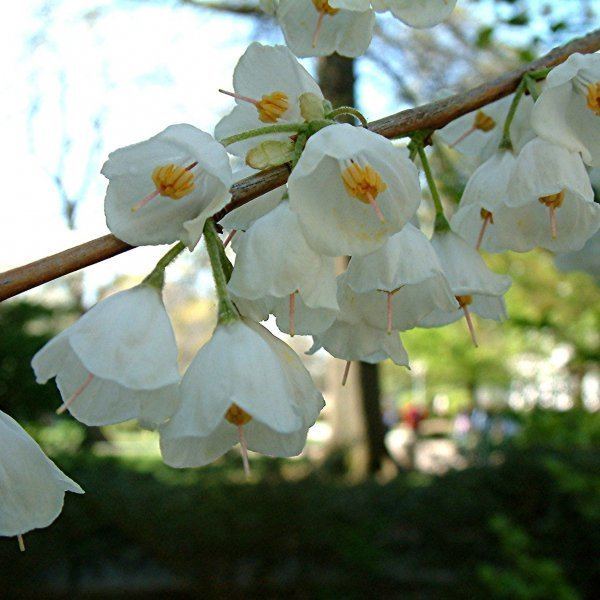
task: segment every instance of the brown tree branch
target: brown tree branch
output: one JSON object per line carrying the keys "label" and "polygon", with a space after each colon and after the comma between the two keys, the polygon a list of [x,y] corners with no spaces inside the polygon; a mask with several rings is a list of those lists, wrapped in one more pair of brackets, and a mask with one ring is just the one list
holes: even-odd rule
{"label": "brown tree branch", "polygon": [[[600,28],[553,50],[543,57],[464,93],[412,109],[406,110],[370,123],[369,129],[389,138],[399,138],[422,129],[438,129],[459,117],[512,93],[526,72],[556,66],[575,52],[590,53],[600,50]],[[111,235],[107,235],[76,247],[0,274],[0,301],[11,297],[42,284],[117,255],[133,248]],[[289,174],[289,169],[284,166],[258,173],[233,185],[231,191],[233,200],[214,217],[218,220],[235,208],[285,183]]]}

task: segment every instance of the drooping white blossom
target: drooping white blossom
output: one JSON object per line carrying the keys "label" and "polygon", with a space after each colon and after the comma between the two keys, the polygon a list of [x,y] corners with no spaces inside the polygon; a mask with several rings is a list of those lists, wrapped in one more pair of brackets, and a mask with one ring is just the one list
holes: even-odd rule
{"label": "drooping white blossom", "polygon": [[144,427],[154,428],[168,419],[176,409],[178,401],[178,386],[180,379],[177,363],[177,348],[171,324],[163,304],[160,292],[155,287],[143,284],[131,289],[114,294],[99,302],[76,322],[50,341],[33,357],[32,364],[38,383],[45,383],[54,376],[64,402],[62,409],[67,409],[78,420],[87,425],[107,425],[137,418]]}
{"label": "drooping white blossom", "polygon": [[509,277],[497,274],[490,270],[476,250],[454,232],[450,231],[435,232],[431,241],[443,268],[451,289],[459,304],[455,310],[449,311],[435,310],[420,323],[424,327],[437,327],[451,323],[465,316],[474,340],[474,333],[470,313],[474,313],[483,318],[501,321],[507,317],[503,296],[512,284]]}
{"label": "drooping white blossom", "polygon": [[160,429],[161,452],[166,463],[175,467],[190,467],[208,464],[222,455],[239,441],[249,449],[270,456],[293,456],[299,454],[304,446],[308,429],[314,424],[324,404],[322,396],[315,387],[309,374],[294,351],[260,325],[245,319],[217,326],[210,341],[198,352],[182,381],[182,403],[170,422]]}
{"label": "drooping white blossom", "polygon": [[391,235],[401,230],[417,210],[420,200],[418,174],[405,149],[395,147],[389,140],[368,130],[345,124],[339,124],[324,128],[310,138],[302,155],[288,181],[290,207],[298,215],[305,236],[311,246],[319,253],[331,256],[368,254],[380,248]]}
{"label": "drooping white blossom", "polygon": [[[233,110],[219,121],[215,129],[215,137],[220,140],[235,135],[272,124],[298,123],[304,120],[301,113],[300,96],[309,93],[321,99],[323,95],[318,85],[289,49],[284,46],[267,46],[254,42],[247,49],[236,65],[233,77],[233,94],[236,104]],[[265,138],[253,138],[228,145],[228,151],[238,156],[245,157],[249,149]],[[288,140],[290,133],[269,134],[269,139],[278,140]]]}
{"label": "drooping white blossom", "polygon": [[376,0],[373,4],[375,9],[379,11],[385,8],[391,12],[394,16],[409,26],[415,28],[427,28],[435,26],[445,20],[452,12],[456,6],[457,0]]}
{"label": "drooping white blossom", "polygon": [[106,224],[115,236],[132,245],[153,245],[171,243],[180,240],[193,250],[199,239],[206,219],[226,205],[230,198],[229,190],[232,180],[231,168],[225,149],[208,134],[190,125],[180,124],[170,126],[152,138],[111,152],[102,169],[102,173],[109,181],[105,201]]}
{"label": "drooping white blossom", "polygon": [[333,321],[338,310],[334,267],[334,258],[320,255],[309,246],[302,232],[296,214],[291,211],[287,201],[283,201],[273,210],[253,223],[244,234],[240,235],[236,244],[236,262],[229,284],[229,289],[235,297],[252,301],[262,300],[277,317],[280,329],[289,333],[310,334],[325,330]]}
{"label": "drooping white blossom", "polygon": [[508,185],[515,167],[516,160],[514,154],[509,150],[500,149],[481,165],[476,170],[469,179],[462,196],[457,212],[452,216],[451,223],[452,229],[471,245],[477,249],[481,248],[489,252],[502,252],[508,249],[499,242],[494,216],[499,211],[505,206],[508,195]]}
{"label": "drooping white blossom", "polygon": [[31,530],[48,526],[58,517],[63,507],[65,492],[84,493],[80,486],[64,474],[44,453],[39,446],[15,420],[0,410],[0,536],[21,536]]}
{"label": "drooping white blossom", "polygon": [[401,231],[393,235],[382,248],[366,256],[360,257],[353,257],[350,261],[344,281],[346,285],[340,288],[340,292],[347,300],[344,305],[351,303],[360,314],[362,321],[372,327],[389,331],[396,330],[402,331],[413,328],[436,308],[447,311],[455,310],[459,306],[451,291],[438,258],[431,244],[424,234],[410,222]]}
{"label": "drooping white blossom", "polygon": [[445,20],[455,8],[457,0],[328,0],[331,8],[337,8],[358,11],[365,11],[371,8],[378,12],[389,11],[408,26],[418,28],[426,28],[434,26]]}
{"label": "drooping white blossom", "polygon": [[537,137],[527,144],[518,157],[508,187],[508,194],[504,205],[494,211],[494,225],[499,246],[513,250],[523,252],[537,246],[558,252],[578,251],[600,226],[600,206],[594,202],[594,196],[589,177],[579,154]]}
{"label": "drooping white blossom", "polygon": [[[435,134],[443,142],[466,156],[476,158],[481,164],[491,157],[497,150],[502,138],[504,123],[515,94],[513,94],[475,111],[462,116],[448,124]],[[531,126],[531,115],[533,107],[533,100],[528,96],[523,96],[519,103],[510,128],[511,139],[514,151],[518,153],[526,143],[536,136]]]}
{"label": "drooping white blossom", "polygon": [[366,323],[362,317],[361,311],[356,306],[355,298],[347,284],[347,273],[338,276],[338,302],[340,306],[340,311],[334,323],[325,331],[312,337],[314,342],[309,352],[311,354],[322,348],[334,357],[348,362],[357,361],[372,363],[380,362],[389,358],[398,365],[408,366],[409,362],[408,356],[400,338],[398,331],[387,332],[383,329],[373,327]]}
{"label": "drooping white blossom", "polygon": [[536,102],[532,115],[532,126],[539,136],[549,141],[573,151],[581,153],[585,163],[594,167],[600,167],[600,54],[582,54],[574,53],[563,63],[552,70],[547,77],[544,89]]}
{"label": "drooping white blossom", "polygon": [[300,57],[325,56],[335,53],[349,57],[358,57],[365,53],[371,41],[375,19],[373,11],[368,7],[364,10],[350,10],[343,8],[334,8],[329,0],[280,0],[276,15],[284,34],[286,42],[294,54]]}

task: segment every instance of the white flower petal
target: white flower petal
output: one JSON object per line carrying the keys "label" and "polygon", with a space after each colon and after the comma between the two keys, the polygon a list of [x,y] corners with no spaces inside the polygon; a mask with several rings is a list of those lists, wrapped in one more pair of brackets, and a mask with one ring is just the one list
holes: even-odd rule
{"label": "white flower petal", "polygon": [[[395,147],[390,141],[365,129],[340,124],[326,127],[309,139],[303,154],[288,182],[291,209],[298,215],[305,236],[311,246],[320,253],[331,256],[368,254],[382,246],[390,235],[402,229],[416,211],[420,201],[418,174],[405,151]],[[368,164],[379,173],[387,188],[378,195],[376,200],[386,221],[382,223],[371,206],[349,195],[342,180],[342,173],[352,159],[364,168]]]}
{"label": "white flower petal", "polygon": [[79,485],[62,473],[51,460],[47,458],[35,441],[9,416],[0,411],[0,453],[2,457],[0,464],[0,535],[5,536],[21,535],[33,529],[49,526],[56,519],[62,510],[65,492],[84,493]]}
{"label": "white flower petal", "polygon": [[357,57],[365,53],[371,41],[375,19],[374,13],[370,10],[359,12],[348,10],[343,10],[333,15],[324,15],[316,46],[312,45],[319,17],[319,13],[311,0],[281,0],[277,13],[278,20],[282,28],[287,44],[295,55],[300,57],[321,56],[327,56],[336,52],[342,56]]}
{"label": "white flower petal", "polygon": [[[200,215],[209,216],[227,204],[230,198],[229,190],[232,180],[231,169],[225,149],[209,135],[188,124],[172,125],[151,139],[112,152],[101,171],[109,180],[105,203],[105,210],[108,228],[120,239],[132,245],[151,245],[171,243],[180,240],[187,244],[191,250],[197,244],[201,231],[198,219]],[[145,206],[133,213],[131,208],[156,189],[151,174],[156,167],[170,164],[185,167],[197,162],[191,171],[196,175],[194,189],[178,200],[158,195]]]}

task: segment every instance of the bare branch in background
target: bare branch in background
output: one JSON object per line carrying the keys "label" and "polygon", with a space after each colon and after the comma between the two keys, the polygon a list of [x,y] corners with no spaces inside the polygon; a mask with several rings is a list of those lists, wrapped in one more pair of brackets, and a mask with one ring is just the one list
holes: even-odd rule
{"label": "bare branch in background", "polygon": [[[371,123],[369,129],[389,138],[402,137],[421,129],[438,129],[459,117],[512,93],[526,72],[554,66],[564,61],[567,57],[576,52],[589,53],[600,50],[600,28],[583,37],[556,48],[541,58],[466,92],[412,109],[403,111]],[[0,274],[0,300],[4,300],[34,287],[131,249],[131,247],[110,234],[58,254]],[[218,220],[235,208],[285,183],[290,170],[283,166],[262,172],[236,183],[232,188],[232,202],[214,217]]]}

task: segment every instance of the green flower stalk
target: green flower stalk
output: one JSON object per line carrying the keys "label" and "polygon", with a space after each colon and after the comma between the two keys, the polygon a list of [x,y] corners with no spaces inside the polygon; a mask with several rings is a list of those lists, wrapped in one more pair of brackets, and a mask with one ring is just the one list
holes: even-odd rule
{"label": "green flower stalk", "polygon": [[218,300],[218,325],[230,323],[240,319],[239,314],[230,297],[227,289],[228,277],[226,271],[231,275],[230,269],[223,264],[224,251],[214,223],[213,219],[208,219],[205,224],[203,232],[210,261]]}

